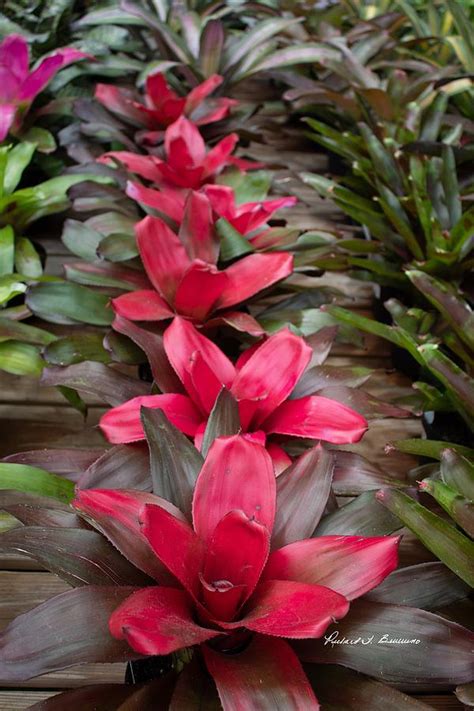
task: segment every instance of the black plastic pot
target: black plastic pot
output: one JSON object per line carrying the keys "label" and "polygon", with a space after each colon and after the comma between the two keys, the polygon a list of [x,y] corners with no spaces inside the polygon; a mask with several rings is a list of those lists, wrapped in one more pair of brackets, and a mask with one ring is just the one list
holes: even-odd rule
{"label": "black plastic pot", "polygon": [[167,655],[163,656],[153,656],[127,663],[125,678],[125,683],[129,685],[139,684],[157,679],[162,677],[169,673],[173,667],[173,655]]}
{"label": "black plastic pot", "polygon": [[425,412],[422,417],[422,422],[427,438],[433,440],[450,442],[456,444],[467,446],[472,446],[472,433],[469,428],[460,415],[454,412]]}

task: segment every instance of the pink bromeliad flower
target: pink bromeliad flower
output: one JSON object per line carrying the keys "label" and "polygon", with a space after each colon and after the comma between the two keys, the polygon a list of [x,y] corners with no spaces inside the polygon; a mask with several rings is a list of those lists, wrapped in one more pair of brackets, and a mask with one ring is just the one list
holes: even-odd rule
{"label": "pink bromeliad flower", "polygon": [[307,523],[295,524],[299,535],[272,548],[272,533],[285,519],[284,506],[277,505],[276,482],[270,457],[262,446],[237,435],[215,440],[196,481],[192,503],[192,520],[173,505],[157,496],[134,491],[80,490],[72,506],[111,540],[118,549],[123,551],[125,538],[128,556],[161,584],[135,589],[112,612],[108,625],[112,636],[127,643],[139,656],[166,655],[191,646],[214,680],[224,711],[259,707],[273,708],[272,700],[279,699],[279,708],[316,711],[320,707],[294,648],[285,640],[309,640],[321,637],[331,623],[347,615],[351,601],[376,587],[397,565],[398,537],[321,536],[307,539]]}
{"label": "pink bromeliad flower", "polygon": [[188,196],[179,233],[175,234],[161,218],[148,216],[136,225],[136,239],[144,268],[154,289],[144,289],[124,294],[112,300],[114,311],[121,316],[133,321],[158,321],[171,318],[177,313],[198,323],[204,322],[215,312],[224,319],[243,321],[254,335],[262,335],[262,330],[257,323],[249,314],[229,312],[229,308],[248,299],[263,289],[292,274],[293,257],[285,252],[247,255],[221,271],[216,265],[219,254],[219,239],[216,233],[210,203],[204,194],[191,191]]}
{"label": "pink bromeliad flower", "polygon": [[89,56],[85,53],[72,48],[66,48],[57,50],[47,57],[43,59],[33,71],[29,72],[29,52],[27,43],[21,35],[10,35],[4,39],[0,46],[0,141],[4,140],[11,128],[18,129],[21,124],[21,120],[28,110],[35,97],[41,92],[56,73],[61,69],[71,63]]}
{"label": "pink bromeliad flower", "polygon": [[186,393],[168,393],[136,397],[110,410],[101,418],[100,425],[107,439],[113,443],[126,443],[141,440],[145,437],[140,417],[141,406],[161,409],[175,426],[187,435],[195,439],[196,446],[200,447],[208,419],[217,397],[223,386],[230,391],[238,403],[242,431],[251,435],[253,439],[266,445],[279,471],[283,470],[291,461],[281,446],[271,440],[273,435],[283,435],[288,438],[301,437],[341,444],[358,442],[368,427],[365,418],[347,406],[329,398],[313,395],[291,399],[291,395],[311,359],[312,351],[303,339],[284,329],[246,350],[234,365],[214,343],[204,336],[187,320],[176,317],[164,334],[164,347],[168,358],[184,387]]}
{"label": "pink bromeliad flower", "polygon": [[[227,185],[209,184],[203,186],[201,190],[208,200],[216,217],[226,219],[241,235],[248,235],[250,244],[257,243],[261,233],[255,236],[251,234],[266,224],[269,219],[276,211],[296,204],[297,198],[293,196],[236,204],[234,190]],[[164,187],[160,191],[128,180],[126,191],[127,195],[141,204],[152,208],[168,216],[177,223],[181,223],[184,217],[188,191],[180,189]]]}
{"label": "pink bromeliad flower", "polygon": [[224,79],[216,73],[194,88],[185,96],[180,96],[172,90],[161,73],[155,73],[148,76],[146,80],[144,102],[138,101],[135,92],[108,84],[97,84],[94,97],[109,110],[135,126],[148,129],[143,135],[145,142],[154,144],[162,135],[162,130],[182,116],[186,116],[196,125],[203,125],[218,121],[226,117],[232,107],[239,103],[233,99],[222,97],[211,99],[209,97]]}
{"label": "pink bromeliad flower", "polygon": [[239,139],[238,134],[234,133],[225,137],[207,152],[204,140],[197,127],[182,115],[165,130],[164,147],[165,159],[152,155],[147,156],[124,151],[110,152],[100,157],[98,161],[108,163],[112,159],[117,159],[131,172],[136,174],[160,187],[173,186],[180,188],[190,188],[196,190],[206,183],[213,182],[215,178],[226,166],[233,165],[243,170],[261,167],[261,164],[247,161],[231,155]]}

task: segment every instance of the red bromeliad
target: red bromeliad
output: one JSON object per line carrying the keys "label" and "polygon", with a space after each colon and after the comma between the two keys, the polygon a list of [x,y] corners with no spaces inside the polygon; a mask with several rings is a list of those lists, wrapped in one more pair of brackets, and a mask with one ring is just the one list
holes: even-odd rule
{"label": "red bromeliad", "polygon": [[[216,265],[219,254],[219,239],[216,233],[209,201],[204,194],[191,191],[188,197],[179,233],[175,234],[163,220],[149,216],[136,225],[136,238],[143,265],[154,290],[148,289],[131,292],[113,299],[113,306],[116,313],[130,320],[147,321],[161,321],[179,314],[196,322],[204,322],[216,311],[225,318],[225,310],[250,298],[263,289],[290,275],[292,271],[293,257],[285,252],[249,255],[237,261],[222,271]],[[248,314],[241,314],[253,334],[261,336],[262,330]]]}
{"label": "red bromeliad", "polygon": [[[270,550],[276,511],[276,483],[271,460],[263,447],[239,435],[215,440],[196,481],[192,506],[192,526],[181,511],[160,497],[131,491],[87,490],[78,492],[74,506],[118,548],[123,550],[123,527],[140,542],[140,568],[146,558],[146,572],[163,584],[135,590],[112,614],[108,627],[115,638],[126,641],[139,655],[166,655],[193,646],[214,679],[224,709],[254,708],[260,690],[253,685],[268,675],[285,701],[285,709],[319,709],[318,702],[294,650],[285,640],[321,638],[330,623],[347,615],[350,601],[374,588],[396,567],[398,537],[325,536],[292,542],[279,549]],[[255,663],[258,673],[248,673]]]}
{"label": "red bromeliad", "polygon": [[29,72],[29,53],[27,41],[21,35],[10,35],[4,39],[0,46],[0,142],[5,139],[11,127],[18,129],[22,118],[35,98],[59,70],[71,63],[89,56],[85,53],[73,48],[58,49],[42,60],[33,71]]}
{"label": "red bromeliad", "polygon": [[181,380],[187,394],[169,393],[137,397],[109,410],[101,419],[100,425],[108,440],[114,443],[132,442],[145,438],[140,418],[141,406],[162,409],[173,424],[200,445],[209,415],[222,388],[228,388],[238,403],[242,430],[262,443],[266,443],[280,470],[288,466],[290,459],[281,446],[266,439],[275,434],[290,437],[301,437],[341,444],[356,442],[362,437],[368,426],[364,417],[345,405],[325,397],[311,395],[291,400],[291,394],[310,361],[313,352],[303,339],[284,329],[245,351],[234,365],[214,343],[204,336],[187,320],[177,317],[164,333],[164,345],[168,359]]}
{"label": "red bromeliad", "polygon": [[163,135],[162,130],[182,116],[186,116],[196,125],[203,125],[219,121],[227,116],[231,108],[237,104],[236,100],[223,97],[209,99],[210,94],[222,84],[223,78],[215,74],[196,86],[185,96],[180,96],[172,90],[161,72],[148,75],[146,80],[144,102],[139,101],[134,91],[108,84],[97,84],[94,97],[109,110],[133,125],[147,129],[142,136],[147,144],[155,144]]}
{"label": "red bromeliad", "polygon": [[105,153],[98,161],[107,163],[112,159],[117,159],[131,172],[135,173],[161,187],[169,185],[181,188],[197,189],[206,183],[213,182],[216,176],[227,166],[235,166],[243,170],[260,167],[262,165],[231,156],[239,139],[238,134],[234,133],[223,138],[207,152],[205,143],[197,127],[182,115],[178,120],[169,126],[165,131],[164,144],[165,160],[151,155],[147,156],[123,151]]}
{"label": "red bromeliad", "polygon": [[[250,233],[265,225],[274,212],[283,208],[290,207],[296,204],[297,198],[290,196],[240,204],[236,205],[234,192],[232,188],[225,185],[212,184],[203,186],[202,192],[208,199],[215,215],[224,218],[242,235],[248,235],[249,242],[257,247],[261,233],[254,235]],[[157,190],[129,181],[126,188],[127,195],[138,202],[161,212],[180,224],[184,217],[188,192],[183,190],[165,187],[161,190]]]}

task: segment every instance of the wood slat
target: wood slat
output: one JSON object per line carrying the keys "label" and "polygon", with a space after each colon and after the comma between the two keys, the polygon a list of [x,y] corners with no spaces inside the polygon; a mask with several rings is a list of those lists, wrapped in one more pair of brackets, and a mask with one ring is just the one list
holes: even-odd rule
{"label": "wood slat", "polygon": [[55,695],[57,691],[18,691],[0,690],[0,711],[23,711],[29,708],[33,705],[50,697]]}

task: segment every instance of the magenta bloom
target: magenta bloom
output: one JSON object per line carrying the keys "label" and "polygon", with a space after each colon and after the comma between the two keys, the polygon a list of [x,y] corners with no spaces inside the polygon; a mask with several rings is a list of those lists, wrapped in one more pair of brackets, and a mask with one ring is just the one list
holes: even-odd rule
{"label": "magenta bloom", "polygon": [[231,156],[239,139],[238,134],[234,133],[225,137],[207,152],[204,140],[197,127],[185,117],[182,116],[165,130],[164,146],[165,160],[153,155],[146,156],[125,151],[111,152],[104,154],[99,161],[108,163],[112,157],[119,160],[128,170],[154,183],[158,186],[169,185],[181,188],[190,188],[196,190],[206,183],[212,182],[219,173],[228,165],[235,165],[243,169],[260,167],[260,163],[254,163]]}
{"label": "magenta bloom", "polygon": [[341,444],[357,442],[363,435],[368,425],[364,417],[345,405],[326,397],[311,395],[293,400],[290,396],[310,361],[313,352],[303,339],[284,329],[257,344],[243,353],[235,366],[214,343],[204,336],[187,320],[176,317],[164,333],[164,345],[168,358],[184,387],[186,394],[168,393],[137,397],[109,410],[101,419],[100,425],[109,442],[123,443],[141,440],[145,437],[140,417],[141,406],[161,409],[175,426],[187,435],[195,438],[196,446],[200,445],[209,415],[223,386],[230,390],[238,403],[242,430],[261,443],[266,443],[280,470],[291,462],[283,449],[274,442],[267,443],[267,438],[276,434],[288,437],[301,437]]}
{"label": "magenta bloom", "polygon": [[294,709],[319,709],[318,702],[293,649],[284,639],[311,639],[321,637],[332,622],[345,616],[349,609],[349,601],[364,594],[380,583],[396,567],[398,537],[329,536],[296,541],[271,551],[271,541],[276,515],[276,483],[271,460],[263,447],[239,435],[215,440],[196,481],[193,498],[191,524],[180,510],[158,497],[131,491],[81,490],[72,505],[121,549],[121,542],[115,539],[124,526],[143,551],[142,559],[147,561],[147,570],[161,584],[135,590],[112,614],[109,624],[111,635],[125,641],[140,655],[165,655],[186,647],[197,646],[216,685],[224,709],[253,708],[259,693],[246,678],[250,662],[256,664],[265,678],[271,666],[276,685],[285,689]]}
{"label": "magenta bloom", "polygon": [[[172,318],[176,313],[197,322],[204,322],[216,311],[225,319],[227,309],[250,298],[263,289],[290,275],[292,271],[293,257],[285,252],[249,255],[237,261],[224,270],[219,270],[216,265],[219,251],[219,240],[215,230],[210,203],[204,194],[191,192],[188,197],[179,234],[175,234],[160,218],[148,216],[136,225],[136,238],[143,265],[154,290],[148,289],[131,292],[113,299],[113,309],[121,316],[134,321],[157,321]],[[241,314],[241,318],[248,321],[252,333],[261,334],[262,330],[248,314]]]}
{"label": "magenta bloom", "polygon": [[28,46],[24,38],[19,35],[10,35],[4,39],[0,46],[0,142],[5,139],[11,127],[18,128],[24,115],[35,98],[45,87],[54,75],[65,66],[80,59],[88,57],[84,52],[71,48],[57,50],[49,56],[43,59],[33,71],[29,72],[29,53]]}
{"label": "magenta bloom", "polygon": [[213,75],[194,88],[184,97],[178,95],[169,86],[163,74],[157,73],[148,76],[146,82],[144,104],[137,100],[137,96],[133,91],[107,84],[97,84],[95,92],[95,98],[113,113],[126,120],[133,125],[147,129],[143,136],[146,142],[153,143],[162,135],[162,130],[182,116],[186,116],[196,125],[203,125],[218,121],[226,117],[231,107],[237,104],[236,100],[224,97],[212,99],[208,98],[222,82],[223,78],[217,74]]}
{"label": "magenta bloom", "polygon": [[[297,197],[289,196],[236,205],[233,189],[229,186],[214,184],[203,185],[201,191],[208,199],[213,211],[217,218],[225,218],[241,235],[249,235],[249,242],[258,246],[258,237],[261,237],[261,233],[255,236],[250,234],[264,225],[277,210],[295,205]],[[188,191],[164,187],[160,190],[156,190],[131,181],[128,181],[126,192],[129,197],[168,216],[177,223],[181,223],[184,217],[186,202]]]}

